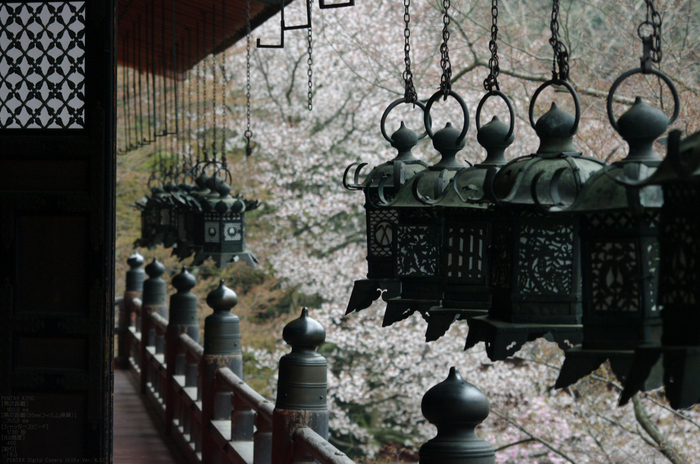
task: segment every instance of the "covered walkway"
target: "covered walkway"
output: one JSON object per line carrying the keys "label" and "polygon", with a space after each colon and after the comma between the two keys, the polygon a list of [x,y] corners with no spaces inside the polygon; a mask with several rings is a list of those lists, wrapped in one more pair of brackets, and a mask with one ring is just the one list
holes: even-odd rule
{"label": "covered walkway", "polygon": [[114,429],[113,460],[114,464],[187,464],[184,457],[175,444],[164,435],[164,426],[154,409],[139,392],[139,386],[131,373],[127,370],[115,369],[114,376]]}

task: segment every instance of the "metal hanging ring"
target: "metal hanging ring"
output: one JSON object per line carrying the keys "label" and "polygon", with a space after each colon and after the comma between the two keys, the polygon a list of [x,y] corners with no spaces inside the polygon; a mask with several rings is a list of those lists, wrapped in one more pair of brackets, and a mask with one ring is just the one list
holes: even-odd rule
{"label": "metal hanging ring", "polygon": [[[467,133],[469,126],[469,113],[467,105],[463,98],[454,91],[450,90],[447,95],[454,97],[460,105],[462,109],[464,118],[464,123],[463,128],[455,143],[457,145],[461,144]],[[438,90],[428,101],[424,113],[424,122],[427,133],[431,139],[435,136],[431,129],[432,124],[432,120],[430,116],[430,111],[433,105],[438,99],[444,95],[443,90]]]}
{"label": "metal hanging ring", "polygon": [[[418,106],[422,109],[425,115],[426,109],[426,105],[420,101],[412,102],[405,97],[401,97],[393,102],[387,107],[382,116],[380,126],[381,132],[384,137],[389,143],[393,143],[393,141],[389,135],[387,134],[385,125],[387,117],[394,108],[403,103],[414,104]],[[418,140],[423,139],[427,134],[428,136],[428,131],[424,131],[418,138]],[[433,121],[429,118],[429,122],[424,124],[431,126]]]}
{"label": "metal hanging ring", "polygon": [[615,120],[612,107],[614,94],[621,83],[629,77],[636,74],[652,74],[657,76],[665,82],[671,91],[674,101],[674,111],[668,123],[669,126],[674,123],[679,115],[680,107],[680,100],[676,89],[669,77],[662,72],[654,68],[650,68],[647,72],[642,68],[636,68],[622,74],[613,84],[608,94],[607,101],[607,111],[610,123],[615,130],[619,133],[620,131],[616,120]]}
{"label": "metal hanging ring", "polygon": [[528,112],[530,124],[533,129],[535,129],[534,114],[534,109],[536,100],[541,92],[546,88],[552,85],[560,85],[566,87],[574,101],[575,107],[575,119],[574,124],[570,132],[572,136],[577,132],[580,120],[581,112],[580,102],[576,90],[567,82],[560,79],[551,79],[540,86],[535,92],[531,101]]}
{"label": "metal hanging ring", "polygon": [[510,100],[505,94],[498,90],[491,90],[487,93],[486,93],[479,103],[477,107],[475,122],[477,130],[478,131],[481,129],[480,118],[482,108],[486,101],[492,96],[499,96],[506,104],[508,108],[510,116],[510,125],[509,130],[507,134],[504,139],[507,141],[512,135],[514,131],[515,118],[515,114],[514,109]]}

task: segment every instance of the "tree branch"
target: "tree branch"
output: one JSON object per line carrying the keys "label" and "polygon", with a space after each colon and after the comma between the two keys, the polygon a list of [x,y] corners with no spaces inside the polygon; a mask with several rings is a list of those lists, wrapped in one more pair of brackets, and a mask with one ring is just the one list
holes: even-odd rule
{"label": "tree branch", "polygon": [[577,461],[576,461],[561,450],[557,448],[552,444],[540,437],[530,432],[526,429],[520,425],[513,421],[505,415],[493,409],[492,412],[513,426],[533,439],[533,441],[537,441],[552,451],[568,461],[573,464],[577,464]]}
{"label": "tree branch", "polygon": [[644,430],[656,444],[659,451],[671,462],[675,464],[687,464],[687,462],[661,432],[651,419],[648,411],[639,397],[639,394],[635,394],[632,398],[634,409],[635,417]]}

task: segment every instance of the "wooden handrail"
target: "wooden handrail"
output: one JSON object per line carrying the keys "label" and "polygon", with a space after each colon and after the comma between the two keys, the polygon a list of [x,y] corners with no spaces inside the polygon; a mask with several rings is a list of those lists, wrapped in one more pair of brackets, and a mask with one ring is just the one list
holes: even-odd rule
{"label": "wooden handrail", "polygon": [[216,371],[216,380],[229,387],[236,396],[247,404],[250,408],[269,422],[273,421],[274,404],[266,399],[237,376],[229,368],[221,368]]}
{"label": "wooden handrail", "polygon": [[204,348],[195,341],[187,334],[183,333],[184,334],[180,334],[178,341],[198,360],[200,360],[204,352]]}
{"label": "wooden handrail", "polygon": [[[157,338],[163,339],[162,335],[168,332],[169,321],[156,312],[145,312],[142,316],[142,327],[136,326],[131,322],[124,334],[129,344],[135,346],[134,352],[148,354],[139,362],[128,359],[132,373],[144,380],[140,383],[146,388],[147,397],[154,403],[166,422],[166,428],[178,444],[191,464],[209,464],[201,451],[203,439],[217,433],[216,442],[224,444],[218,449],[223,450],[218,457],[222,462],[252,464],[270,463],[271,433],[279,427],[275,425],[276,416],[275,405],[248,385],[228,367],[217,367],[210,390],[202,391],[201,372],[205,349],[186,333],[181,333],[170,343],[166,343],[164,349],[166,353],[170,350],[181,356],[186,355],[186,363],[197,363],[199,372],[197,386],[187,384],[187,376],[177,375],[166,377],[166,364],[161,345],[157,350],[148,334],[141,334],[142,328],[156,331]],[[296,449],[305,451],[323,464],[355,464],[351,460],[312,429],[297,425],[295,429],[285,431],[294,441]],[[201,406],[202,402],[213,401],[225,391],[229,391],[234,405],[234,412],[228,421],[213,421],[204,425]],[[221,429],[233,431],[241,427],[236,423],[237,411],[244,414],[247,409],[256,415],[255,422],[257,431],[253,441],[233,441],[230,433],[222,438]],[[135,297],[127,307],[123,298],[117,298],[114,306],[130,314],[119,314],[123,321],[132,321],[132,313],[141,314],[141,300]],[[176,391],[176,402],[170,405],[164,400],[170,390]],[[163,410],[167,407],[173,407],[177,411],[169,415]],[[172,417],[172,423],[168,428],[167,417]]]}
{"label": "wooden handrail", "polygon": [[353,464],[355,463],[326,440],[311,429],[307,427],[299,427],[293,434],[295,442],[304,446],[305,450],[322,464]]}

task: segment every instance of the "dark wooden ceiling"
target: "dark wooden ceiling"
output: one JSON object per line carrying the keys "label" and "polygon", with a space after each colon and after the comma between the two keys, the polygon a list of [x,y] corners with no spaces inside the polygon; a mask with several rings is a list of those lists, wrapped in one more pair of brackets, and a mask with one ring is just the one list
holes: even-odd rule
{"label": "dark wooden ceiling", "polygon": [[[212,52],[219,53],[246,36],[246,0],[119,0],[118,53],[118,64],[130,67],[158,75],[175,76],[179,73],[191,68]],[[251,28],[255,28],[280,11],[279,0],[250,0],[251,16]],[[285,0],[285,5],[289,3],[293,0]]]}

